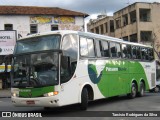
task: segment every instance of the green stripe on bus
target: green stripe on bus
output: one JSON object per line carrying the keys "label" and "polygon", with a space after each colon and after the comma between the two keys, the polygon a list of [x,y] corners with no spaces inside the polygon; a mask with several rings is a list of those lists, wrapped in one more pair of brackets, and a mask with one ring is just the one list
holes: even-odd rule
{"label": "green stripe on bus", "polygon": [[27,97],[25,98],[32,97],[44,97],[42,96],[46,93],[53,92],[54,90],[54,86],[49,86],[47,87],[33,88],[20,88],[19,91],[19,96],[22,97]]}
{"label": "green stripe on bus", "polygon": [[98,77],[95,63],[92,62],[92,66],[90,63],[88,66],[88,70],[89,76],[92,82],[97,85],[100,91],[104,97],[116,96],[117,95],[130,93],[131,84],[132,80],[136,80],[139,89],[139,84],[141,79],[143,79],[145,81],[145,85],[146,89],[149,89],[149,86],[145,72],[142,66],[139,62],[135,61],[119,60],[107,60],[104,69],[102,70],[100,75]]}

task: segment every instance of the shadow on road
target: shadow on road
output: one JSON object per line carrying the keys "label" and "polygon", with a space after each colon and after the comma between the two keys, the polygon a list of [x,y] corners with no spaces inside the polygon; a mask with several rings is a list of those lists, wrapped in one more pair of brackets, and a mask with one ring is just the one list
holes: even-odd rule
{"label": "shadow on road", "polygon": [[[32,111],[28,111],[26,112],[31,112],[36,113],[34,112],[42,113],[43,116],[46,117],[44,116],[51,117],[96,117],[101,116],[99,117],[104,116],[112,116],[112,111],[84,111],[80,110],[79,106],[77,103],[76,105],[72,105],[60,107],[54,108],[45,109],[41,109],[34,111],[36,110]],[[128,99],[128,97],[126,96],[116,96],[118,97],[113,97],[105,99],[98,100],[89,102],[89,109],[93,109],[92,108],[109,104],[113,104],[123,101],[129,101],[129,102],[135,99]],[[148,97],[153,96],[153,94],[148,93],[143,97]],[[137,99],[141,99],[141,97],[136,97],[135,100]]]}

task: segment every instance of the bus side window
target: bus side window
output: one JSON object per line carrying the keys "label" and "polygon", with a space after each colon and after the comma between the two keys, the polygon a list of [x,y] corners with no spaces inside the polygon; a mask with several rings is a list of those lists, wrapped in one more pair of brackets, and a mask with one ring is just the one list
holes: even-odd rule
{"label": "bus side window", "polygon": [[111,53],[111,57],[117,57],[117,51],[116,46],[114,42],[110,42],[110,47]]}
{"label": "bus side window", "polygon": [[88,47],[89,57],[95,57],[95,53],[94,44],[94,40],[93,39],[89,39],[87,38]]}
{"label": "bus side window", "polygon": [[141,59],[141,52],[140,47],[136,47],[137,57],[137,59]]}
{"label": "bus side window", "polygon": [[122,57],[124,58],[128,58],[128,57],[127,54],[128,56],[127,52],[127,48],[126,44],[122,44]]}
{"label": "bus side window", "polygon": [[126,45],[127,49],[127,58],[130,59],[132,58],[132,52],[131,45]]}
{"label": "bus side window", "polygon": [[82,37],[80,37],[80,55],[83,57],[95,57],[94,41],[93,39]]}
{"label": "bus side window", "polygon": [[101,41],[101,45],[103,46],[103,50],[101,51],[101,55],[104,57],[109,57],[110,56],[109,53],[109,49],[108,42],[106,41]]}
{"label": "bus side window", "polygon": [[149,61],[155,60],[154,59],[154,53],[152,48],[148,48]]}
{"label": "bus side window", "polygon": [[147,48],[141,48],[142,61],[143,60],[148,60],[148,52]]}
{"label": "bus side window", "polygon": [[120,44],[116,43],[117,55],[118,59],[120,57],[122,57],[121,51]]}
{"label": "bus side window", "polygon": [[61,64],[61,73],[60,71],[61,83],[63,83],[69,81],[70,79],[73,75],[74,74],[77,63],[78,51],[78,36],[74,34],[67,34],[69,35],[65,35],[62,42],[62,49]]}
{"label": "bus side window", "polygon": [[137,58],[137,55],[136,46],[132,46],[132,58],[135,59]]}
{"label": "bus side window", "polygon": [[80,52],[81,56],[86,56],[87,57],[89,53],[88,48],[88,46],[87,39],[83,37],[81,37],[80,40]]}
{"label": "bus side window", "polygon": [[94,41],[96,42],[96,46],[95,44],[97,52],[97,57],[101,57],[102,45],[100,45],[100,42],[102,42],[98,40]]}
{"label": "bus side window", "polygon": [[117,57],[117,58],[121,57],[121,53],[120,44],[112,42],[110,42],[110,47],[111,53],[111,57]]}

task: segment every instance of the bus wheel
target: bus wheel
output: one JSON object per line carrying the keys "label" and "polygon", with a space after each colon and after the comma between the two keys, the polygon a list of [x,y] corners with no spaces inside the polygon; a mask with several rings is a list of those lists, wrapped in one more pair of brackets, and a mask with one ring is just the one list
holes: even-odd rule
{"label": "bus wheel", "polygon": [[140,97],[144,96],[145,86],[144,88],[144,83],[142,82],[140,82],[140,92],[138,92],[138,96]]}
{"label": "bus wheel", "polygon": [[156,93],[160,91],[160,87],[158,86],[157,85],[154,89],[154,93],[155,91]]}
{"label": "bus wheel", "polygon": [[87,88],[83,88],[81,95],[81,100],[80,109],[82,110],[86,110],[88,106],[88,92]]}
{"label": "bus wheel", "polygon": [[131,93],[128,94],[128,97],[132,99],[136,97],[137,89],[136,84],[134,83],[132,83],[131,89]]}

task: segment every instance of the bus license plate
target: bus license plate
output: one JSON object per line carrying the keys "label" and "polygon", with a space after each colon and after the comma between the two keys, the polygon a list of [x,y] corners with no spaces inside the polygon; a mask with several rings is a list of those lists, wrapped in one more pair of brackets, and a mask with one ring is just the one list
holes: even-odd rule
{"label": "bus license plate", "polygon": [[26,101],[26,104],[30,105],[31,104],[35,104],[35,101],[31,100],[27,100],[29,101]]}

